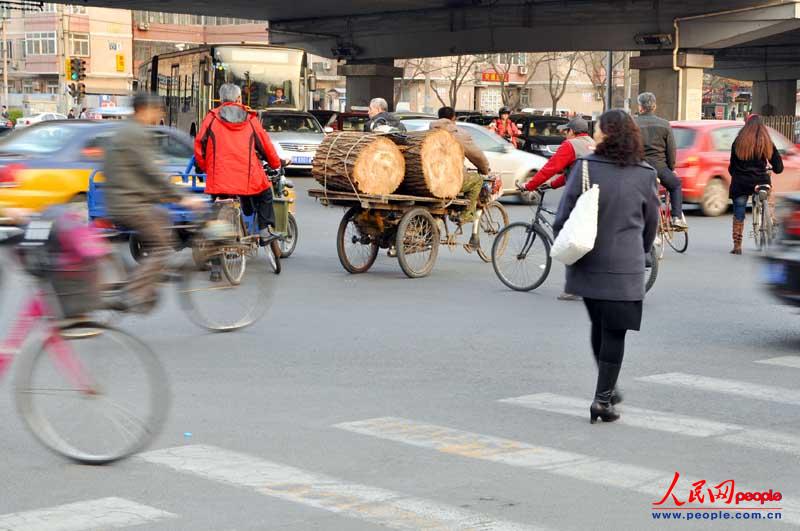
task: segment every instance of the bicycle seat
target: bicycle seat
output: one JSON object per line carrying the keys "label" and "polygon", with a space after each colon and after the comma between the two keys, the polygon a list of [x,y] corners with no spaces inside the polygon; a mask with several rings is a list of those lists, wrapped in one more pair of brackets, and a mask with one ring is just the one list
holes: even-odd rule
{"label": "bicycle seat", "polygon": [[223,204],[227,204],[238,203],[240,199],[236,198],[227,198],[221,199],[219,198],[215,200],[215,203]]}
{"label": "bicycle seat", "polygon": [[756,193],[765,192],[769,192],[771,189],[771,185],[766,184],[763,184],[755,186],[755,191]]}

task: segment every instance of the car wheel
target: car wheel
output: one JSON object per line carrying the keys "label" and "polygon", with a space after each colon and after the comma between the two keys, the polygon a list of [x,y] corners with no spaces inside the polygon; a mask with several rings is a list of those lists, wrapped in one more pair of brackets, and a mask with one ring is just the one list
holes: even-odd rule
{"label": "car wheel", "polygon": [[729,203],[728,190],[724,181],[720,178],[715,178],[710,181],[706,185],[701,204],[703,213],[705,216],[716,217],[722,215],[727,211]]}

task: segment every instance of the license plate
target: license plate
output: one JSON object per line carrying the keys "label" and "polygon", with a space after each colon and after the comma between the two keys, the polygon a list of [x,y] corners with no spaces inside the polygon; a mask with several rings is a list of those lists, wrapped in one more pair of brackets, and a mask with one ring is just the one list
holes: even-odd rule
{"label": "license plate", "polygon": [[307,165],[312,163],[313,158],[311,157],[292,157],[292,161],[294,164],[303,165]]}
{"label": "license plate", "polygon": [[784,263],[773,262],[775,263],[768,263],[762,266],[762,270],[761,272],[763,281],[769,284],[778,285],[782,285],[786,283],[787,279],[787,269]]}
{"label": "license plate", "polygon": [[49,237],[52,225],[52,221],[35,220],[30,222],[26,228],[25,237],[25,241],[36,241],[40,242],[47,241]]}

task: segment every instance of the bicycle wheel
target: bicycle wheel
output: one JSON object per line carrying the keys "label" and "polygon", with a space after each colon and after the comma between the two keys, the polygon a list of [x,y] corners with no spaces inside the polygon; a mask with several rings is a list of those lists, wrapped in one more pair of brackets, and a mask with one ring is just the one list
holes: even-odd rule
{"label": "bicycle wheel", "polygon": [[762,215],[762,205],[756,194],[752,199],[753,236],[757,250],[761,251],[763,247],[761,239],[763,234],[761,229]]}
{"label": "bicycle wheel", "polygon": [[646,265],[645,272],[645,292],[649,292],[654,285],[658,275],[660,258],[655,246],[650,252],[649,260],[650,264],[648,268]]}
{"label": "bicycle wheel", "polygon": [[233,229],[234,235],[232,239],[234,243],[228,246],[224,244],[215,250],[221,251],[217,255],[216,260],[220,263],[223,274],[231,284],[239,284],[244,276],[247,266],[247,252],[245,246],[242,241],[245,235],[240,209],[230,205],[224,205],[219,211],[217,215],[218,220],[230,225]]}
{"label": "bicycle wheel", "polygon": [[396,236],[396,248],[398,261],[403,272],[410,278],[419,278],[429,275],[433,268],[438,257],[439,237],[438,225],[428,210],[417,206],[405,213],[399,223]]}
{"label": "bicycle wheel", "polygon": [[50,450],[75,461],[87,464],[105,464],[124,458],[146,447],[161,430],[169,407],[169,395],[167,378],[156,356],[144,343],[123,331],[101,324],[87,322],[52,331],[37,345],[21,354],[15,386],[16,403],[24,423],[35,437]]}
{"label": "bicycle wheel", "polygon": [[293,214],[289,212],[288,217],[287,234],[280,242],[280,248],[281,252],[280,257],[284,259],[290,257],[296,248],[299,231],[296,220]]}
{"label": "bicycle wheel", "polygon": [[246,269],[236,283],[232,282],[224,275],[220,277],[206,271],[201,271],[196,267],[193,258],[189,257],[180,269],[180,278],[178,286],[178,294],[181,305],[192,322],[210,331],[219,332],[233,331],[251,325],[265,314],[273,300],[278,278],[268,259],[248,261]]}
{"label": "bicycle wheel", "polygon": [[378,253],[378,243],[372,236],[362,233],[356,222],[356,218],[364,211],[359,207],[352,207],[344,215],[339,225],[337,235],[337,253],[341,264],[345,270],[352,274],[359,274],[368,271],[375,261]]}
{"label": "bicycle wheel", "polygon": [[759,249],[762,251],[766,251],[772,243],[772,234],[773,230],[772,223],[772,218],[770,212],[769,206],[766,199],[761,200],[761,241]]}
{"label": "bicycle wheel", "polygon": [[497,236],[492,247],[492,262],[495,273],[503,284],[515,291],[530,291],[540,286],[548,276],[552,265],[550,254],[550,244],[543,230],[539,226],[521,222],[517,222],[506,226]]}
{"label": "bicycle wheel", "polygon": [[499,233],[509,222],[509,217],[505,208],[498,201],[492,201],[483,208],[481,216],[479,220],[479,230],[480,246],[477,251],[478,254],[483,261],[487,263],[492,262],[492,247],[494,240]]}
{"label": "bicycle wheel", "polygon": [[673,250],[679,253],[684,253],[688,248],[689,239],[688,236],[688,230],[673,230],[665,234],[667,243]]}

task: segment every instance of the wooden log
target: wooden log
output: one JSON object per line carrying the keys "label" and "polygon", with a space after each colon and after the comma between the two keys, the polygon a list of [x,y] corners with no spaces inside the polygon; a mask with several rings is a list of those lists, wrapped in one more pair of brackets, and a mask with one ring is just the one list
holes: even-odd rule
{"label": "wooden log", "polygon": [[327,135],[317,151],[313,162],[312,173],[315,179],[327,189],[348,192],[382,195],[394,193],[402,182],[405,170],[405,160],[399,147],[384,135],[356,132],[339,132]]}
{"label": "wooden log", "polygon": [[406,163],[406,176],[400,189],[403,194],[449,199],[456,197],[460,192],[463,184],[464,158],[464,150],[452,134],[443,129],[426,131],[407,134],[403,153]]}

